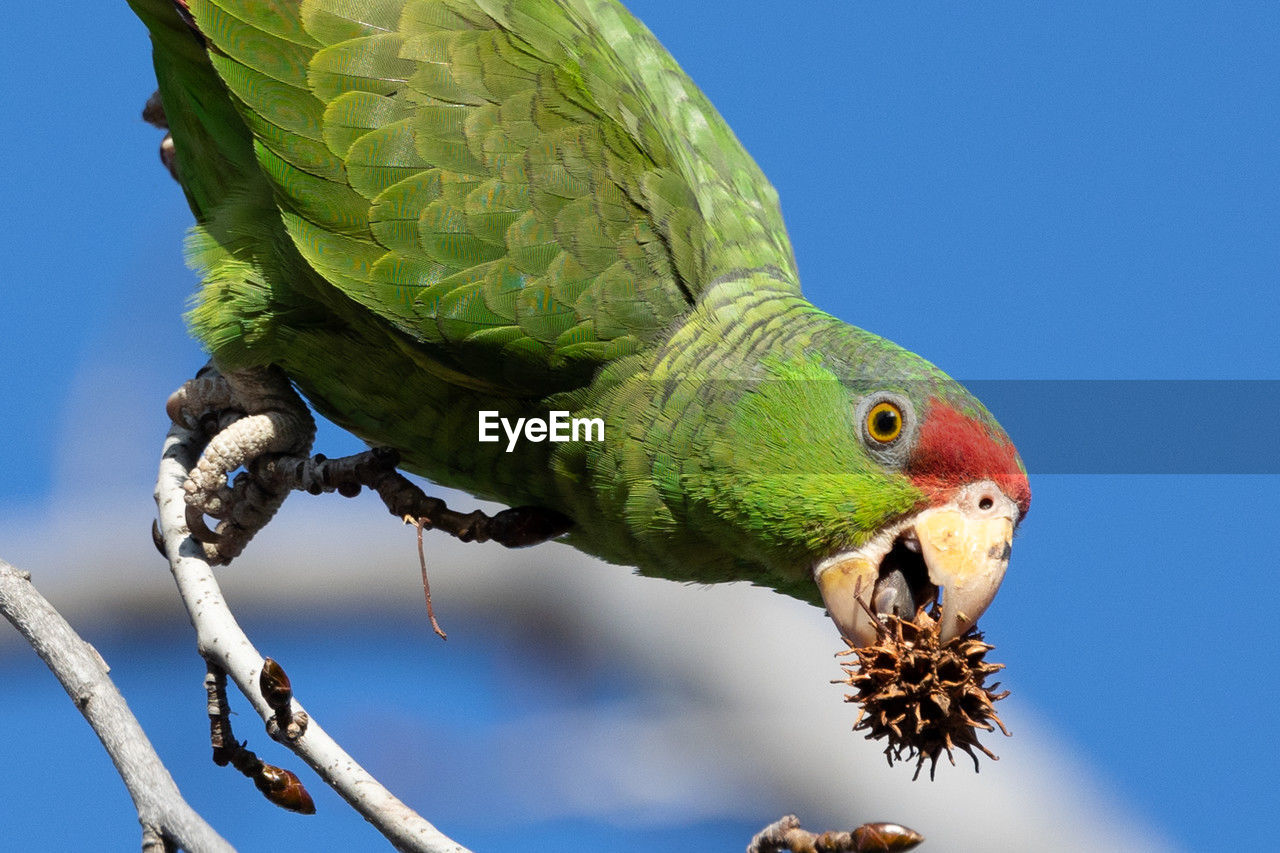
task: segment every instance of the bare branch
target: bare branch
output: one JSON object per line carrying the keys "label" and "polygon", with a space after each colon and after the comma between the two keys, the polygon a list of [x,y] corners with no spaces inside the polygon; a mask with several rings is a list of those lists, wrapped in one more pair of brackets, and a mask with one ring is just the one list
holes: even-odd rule
{"label": "bare branch", "polygon": [[81,638],[30,582],[29,575],[0,560],[0,611],[13,624],[52,671],[100,739],[130,793],[143,828],[143,850],[159,853],[180,847],[193,853],[223,853],[234,849],[187,804],[125,700],[108,675],[108,667],[93,647]]}
{"label": "bare branch", "polygon": [[[156,490],[160,533],[177,587],[195,628],[198,649],[212,668],[226,672],[282,744],[291,749],[399,850],[427,853],[469,853],[463,846],[451,840],[389,792],[328,736],[314,719],[309,717],[305,730],[295,738],[288,737],[288,726],[282,728],[277,721],[277,711],[265,698],[259,684],[264,661],[236,621],[223,595],[200,543],[192,539],[186,525],[187,506],[183,484],[197,460],[201,438],[183,426],[175,425],[166,437]],[[292,699],[292,716],[301,718],[305,711]]]}

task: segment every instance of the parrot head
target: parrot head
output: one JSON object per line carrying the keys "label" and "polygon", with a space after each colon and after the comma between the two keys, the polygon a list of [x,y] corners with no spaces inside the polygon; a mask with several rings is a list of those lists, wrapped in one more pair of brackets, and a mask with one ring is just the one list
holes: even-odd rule
{"label": "parrot head", "polygon": [[855,420],[866,453],[861,463],[893,483],[893,492],[918,492],[908,507],[905,501],[871,527],[864,541],[815,559],[812,569],[826,608],[844,636],[859,646],[871,645],[877,638],[876,616],[893,614],[911,620],[919,607],[941,597],[941,640],[945,642],[966,632],[987,609],[1003,579],[1010,557],[1014,531],[1029,507],[1030,487],[1015,448],[995,421],[954,383],[950,395],[940,396],[937,387],[921,387],[913,397],[902,391],[879,389],[858,396]]}
{"label": "parrot head", "polygon": [[[1006,573],[1015,529],[1029,509],[1030,491],[1025,469],[1012,442],[990,413],[959,384],[920,357],[874,335],[841,323],[833,340],[814,339],[804,353],[763,365],[771,380],[755,384],[736,404],[733,463],[740,486],[732,507],[748,542],[753,531],[787,543],[771,560],[785,562],[788,575],[803,569],[842,635],[859,648],[876,643],[880,617],[895,614],[910,621],[920,608],[939,603],[942,642],[963,635],[987,609]],[[769,514],[783,494],[788,515]]]}

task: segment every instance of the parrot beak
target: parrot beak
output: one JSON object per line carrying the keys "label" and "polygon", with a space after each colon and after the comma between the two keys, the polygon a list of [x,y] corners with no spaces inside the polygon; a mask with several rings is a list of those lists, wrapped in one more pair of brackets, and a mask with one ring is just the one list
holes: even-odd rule
{"label": "parrot beak", "polygon": [[893,614],[912,620],[918,608],[932,602],[941,590],[941,639],[945,642],[959,636],[973,626],[992,601],[1008,566],[1014,527],[1021,514],[1015,502],[991,482],[985,480],[965,486],[949,502],[926,509],[881,530],[859,548],[839,553],[819,562],[813,571],[828,611],[843,635],[861,648],[877,642],[878,617]]}

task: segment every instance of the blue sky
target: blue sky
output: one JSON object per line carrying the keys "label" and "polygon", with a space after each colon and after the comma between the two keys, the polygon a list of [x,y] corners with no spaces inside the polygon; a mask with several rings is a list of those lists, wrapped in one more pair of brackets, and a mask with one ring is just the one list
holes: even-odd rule
{"label": "blue sky", "polygon": [[[1280,162],[1280,7],[1273,3],[800,3],[630,3],[716,104],[780,193],[807,296],[820,307],[919,352],[956,377],[985,380],[1279,380]],[[1280,833],[1273,805],[1275,662],[1280,636],[1267,604],[1276,570],[1277,448],[1238,428],[1234,411],[1249,407],[1209,384],[1188,385],[1182,416],[1217,426],[1168,454],[1193,458],[1225,434],[1258,456],[1251,474],[1118,474],[1082,455],[1080,473],[1040,473],[1028,454],[1035,498],[1006,583],[983,624],[1008,666],[1005,682],[1125,804],[1184,849],[1248,849]],[[137,118],[153,83],[145,35],[122,1],[27,28],[2,56],[8,161],[0,219],[10,245],[0,298],[0,556],[5,556],[7,519],[53,518],[75,485],[122,484],[114,500],[146,502],[163,421],[163,397],[203,362],[179,319],[193,280],[181,263],[180,242],[190,216],[155,156],[160,135]],[[1117,440],[1162,442],[1162,426],[1109,395],[1086,396],[1054,421],[1028,419],[1029,445],[1071,444],[1082,424],[1113,423]],[[354,446],[330,430],[327,454]],[[1005,418],[1015,441],[1026,411]],[[67,446],[87,434],[98,446]]]}

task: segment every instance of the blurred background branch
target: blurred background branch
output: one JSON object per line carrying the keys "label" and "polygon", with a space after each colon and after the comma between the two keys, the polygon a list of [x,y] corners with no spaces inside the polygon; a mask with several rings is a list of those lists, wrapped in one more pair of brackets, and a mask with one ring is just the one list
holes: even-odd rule
{"label": "blurred background branch", "polygon": [[[144,851],[167,851],[179,847],[192,853],[224,853],[233,849],[186,801],[108,673],[110,668],[94,648],[84,640],[30,582],[30,575],[0,559],[0,611],[17,629],[55,675],[108,752],[132,798],[142,827]],[[5,737],[14,738],[19,733],[7,732]]]}

